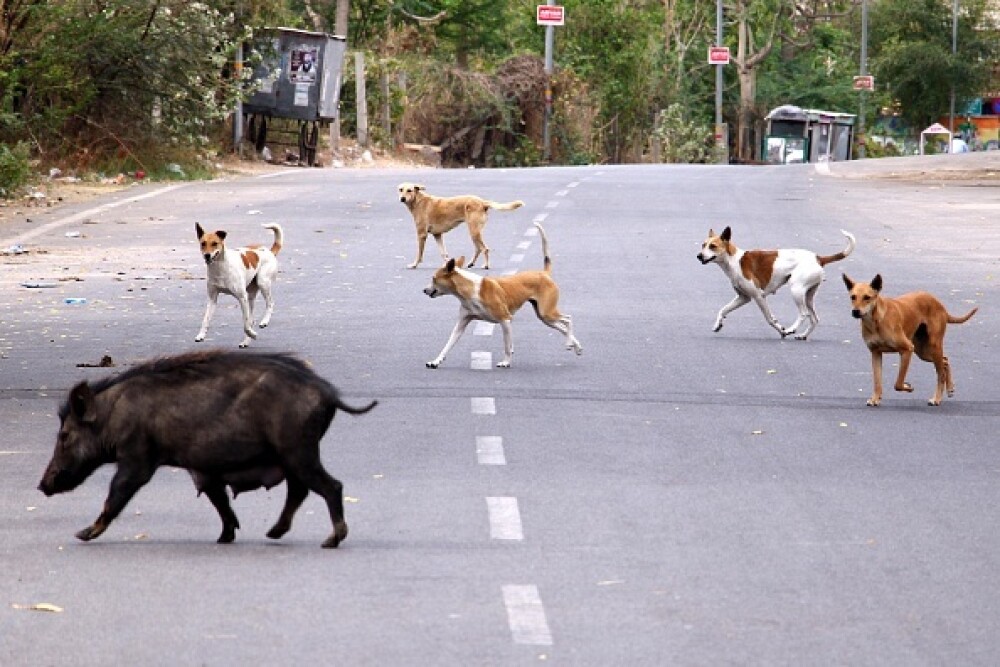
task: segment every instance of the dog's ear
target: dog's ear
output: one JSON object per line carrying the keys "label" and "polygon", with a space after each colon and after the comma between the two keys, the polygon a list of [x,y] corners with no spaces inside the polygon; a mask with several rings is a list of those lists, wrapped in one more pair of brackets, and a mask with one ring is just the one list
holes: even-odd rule
{"label": "dog's ear", "polygon": [[197,236],[199,239],[205,234],[204,230],[199,223],[196,222],[196,223],[195,227]]}
{"label": "dog's ear", "polygon": [[220,230],[216,232],[216,234],[220,239],[221,240],[225,240],[227,234],[224,230]]}
{"label": "dog's ear", "polygon": [[461,268],[465,266],[465,262],[466,260],[465,256],[459,256],[455,261],[455,262],[457,268]]}
{"label": "dog's ear", "polygon": [[414,184],[413,187],[414,191],[422,191],[426,189],[425,185],[419,184]]}
{"label": "dog's ear", "polygon": [[870,283],[871,288],[876,292],[880,292],[883,286],[882,282],[882,278],[880,274],[876,274]]}
{"label": "dog's ear", "polygon": [[445,268],[446,272],[450,273],[454,271],[456,267],[456,261],[453,257],[446,262]]}
{"label": "dog's ear", "polygon": [[731,230],[729,226],[727,226],[720,235],[720,239],[726,243],[730,242],[731,238]]}
{"label": "dog's ear", "polygon": [[855,284],[853,280],[848,277],[846,273],[842,273],[842,277],[845,284],[848,290],[848,291],[852,290]]}
{"label": "dog's ear", "polygon": [[712,228],[710,228],[708,232],[708,237],[710,238],[714,236],[715,236],[714,229]]}

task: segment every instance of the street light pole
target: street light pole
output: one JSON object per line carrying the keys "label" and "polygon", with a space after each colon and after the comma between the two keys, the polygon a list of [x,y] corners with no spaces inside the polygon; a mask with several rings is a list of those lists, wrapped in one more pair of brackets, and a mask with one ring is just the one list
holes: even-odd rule
{"label": "street light pole", "polygon": [[[860,65],[860,73],[862,77],[867,76],[867,53],[868,31],[868,7],[867,0],[862,0],[862,31]],[[858,149],[858,157],[862,159],[866,158],[865,137],[865,102],[866,92],[862,89],[859,94],[860,106],[859,110],[858,137],[860,141]]]}
{"label": "street light pole", "polygon": [[[957,38],[958,16],[958,0],[954,0],[953,5],[952,40],[952,53],[954,61],[957,52]],[[949,118],[949,129],[954,135],[955,129],[955,85],[954,78],[952,75],[951,80],[950,107]],[[949,152],[951,152],[951,146],[949,146]]]}
{"label": "street light pole", "polygon": [[[728,133],[723,131],[722,111],[723,89],[723,64],[716,64],[715,117],[715,135],[717,138],[717,142],[725,142],[724,151],[720,151],[721,158],[727,161],[728,149]],[[722,0],[716,0],[716,46],[721,47],[723,40],[723,5]]]}

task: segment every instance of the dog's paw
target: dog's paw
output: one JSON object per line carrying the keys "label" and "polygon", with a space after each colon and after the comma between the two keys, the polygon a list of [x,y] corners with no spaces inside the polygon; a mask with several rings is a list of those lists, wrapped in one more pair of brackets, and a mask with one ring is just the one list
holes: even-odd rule
{"label": "dog's paw", "polygon": [[928,405],[931,406],[940,406],[941,402],[940,400],[937,400],[933,397],[928,400]]}
{"label": "dog's paw", "polygon": [[435,360],[433,361],[429,361],[425,363],[426,368],[432,369],[436,369],[440,366],[440,362],[439,360]]}
{"label": "dog's paw", "polygon": [[417,262],[409,264],[405,267],[408,269],[416,269],[419,263]]}
{"label": "dog's paw", "polygon": [[913,387],[907,382],[905,382],[901,385],[894,386],[896,391],[901,392],[909,393],[913,392]]}
{"label": "dog's paw", "polygon": [[870,398],[866,401],[866,405],[870,407],[878,407],[880,404],[880,399],[875,398],[873,397],[874,398]]}
{"label": "dog's paw", "polygon": [[497,369],[498,368],[510,368],[511,364],[512,363],[508,360],[502,360],[496,364]]}
{"label": "dog's paw", "polygon": [[712,331],[715,332],[719,332],[723,327],[722,323],[718,322],[713,326]]}
{"label": "dog's paw", "polygon": [[807,340],[808,336],[808,334],[798,334],[793,337],[797,340]]}
{"label": "dog's paw", "polygon": [[195,341],[196,342],[202,342],[206,339],[204,334],[200,334],[196,336]]}

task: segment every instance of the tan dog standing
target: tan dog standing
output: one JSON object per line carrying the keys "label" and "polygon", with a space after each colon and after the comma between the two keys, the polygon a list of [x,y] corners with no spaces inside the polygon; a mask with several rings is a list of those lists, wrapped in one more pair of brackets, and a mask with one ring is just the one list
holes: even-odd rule
{"label": "tan dog standing", "polygon": [[449,259],[443,238],[444,234],[455,228],[463,222],[467,224],[476,251],[468,267],[472,268],[481,254],[484,256],[484,268],[489,269],[489,250],[481,234],[487,222],[487,215],[490,208],[505,211],[514,210],[523,206],[523,202],[519,200],[506,203],[500,203],[483,199],[473,195],[467,195],[452,197],[439,197],[427,194],[423,185],[412,183],[403,183],[398,186],[400,201],[405,204],[412,214],[416,228],[417,244],[417,252],[415,261],[407,266],[412,269],[416,268],[422,261],[427,236],[432,235],[437,243],[443,261]]}
{"label": "tan dog standing", "polygon": [[912,392],[913,388],[905,380],[911,358],[915,352],[920,359],[934,364],[937,376],[936,391],[927,404],[934,406],[940,405],[944,391],[951,397],[955,389],[949,362],[942,349],[947,324],[961,324],[970,319],[979,309],[975,308],[960,318],[950,315],[943,304],[932,295],[922,291],[908,293],[895,298],[881,296],[882,278],[877,274],[870,283],[855,282],[843,273],[843,279],[850,293],[853,316],[861,320],[862,338],[871,352],[874,381],[873,393],[866,403],[870,406],[879,406],[882,396],[882,353],[900,353],[899,371],[894,389],[901,392]]}
{"label": "tan dog standing", "polygon": [[[710,229],[697,257],[702,264],[715,263],[723,270],[736,292],[734,299],[720,309],[712,330],[717,332],[722,328],[724,319],[729,313],[753,300],[760,309],[768,323],[784,337],[794,333],[796,339],[805,340],[819,322],[814,305],[815,296],[824,278],[824,265],[849,257],[855,246],[855,237],[848,232],[841,230],[847,240],[846,249],[833,255],[821,256],[805,249],[744,250],[737,248],[731,239],[731,229],[727,226],[718,236]],[[786,284],[788,285],[798,310],[798,317],[789,329],[783,328],[770,310],[765,298]],[[806,325],[805,330],[798,330],[804,321]]]}
{"label": "tan dog standing", "polygon": [[428,368],[438,368],[472,320],[482,320],[500,324],[503,332],[505,356],[496,366],[505,368],[510,366],[513,352],[511,318],[527,301],[532,304],[539,319],[548,326],[565,335],[566,348],[581,355],[582,347],[574,335],[570,316],[558,311],[559,288],[551,276],[551,263],[547,238],[541,225],[536,222],[543,243],[544,270],[524,271],[513,275],[494,278],[481,276],[463,269],[464,257],[448,260],[446,265],[436,271],[429,286],[422,291],[432,298],[451,294],[461,301],[459,318],[446,344],[436,359],[425,363]]}
{"label": "tan dog standing", "polygon": [[267,327],[272,316],[274,304],[272,293],[272,286],[278,270],[277,255],[283,245],[283,230],[279,224],[266,224],[262,226],[273,231],[274,239],[270,249],[258,245],[230,250],[224,244],[228,234],[222,230],[207,232],[196,222],[196,230],[203,258],[207,266],[207,281],[208,299],[202,325],[194,341],[199,342],[204,340],[217,305],[219,293],[230,294],[238,300],[241,308],[245,337],[239,346],[245,348],[257,335],[253,328],[253,303],[259,290],[263,296],[266,308],[259,326]]}

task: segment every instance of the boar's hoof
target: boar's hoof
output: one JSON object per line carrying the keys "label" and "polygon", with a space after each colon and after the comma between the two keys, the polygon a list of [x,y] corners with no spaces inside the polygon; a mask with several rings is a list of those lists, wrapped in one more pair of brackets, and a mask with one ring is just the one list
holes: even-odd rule
{"label": "boar's hoof", "polygon": [[348,529],[346,523],[342,522],[335,524],[335,532],[323,542],[322,547],[325,548],[337,548],[340,543],[347,537]]}
{"label": "boar's hoof", "polygon": [[79,531],[75,535],[75,537],[83,541],[89,541],[94,539],[101,535],[104,531],[104,529],[93,525]]}

